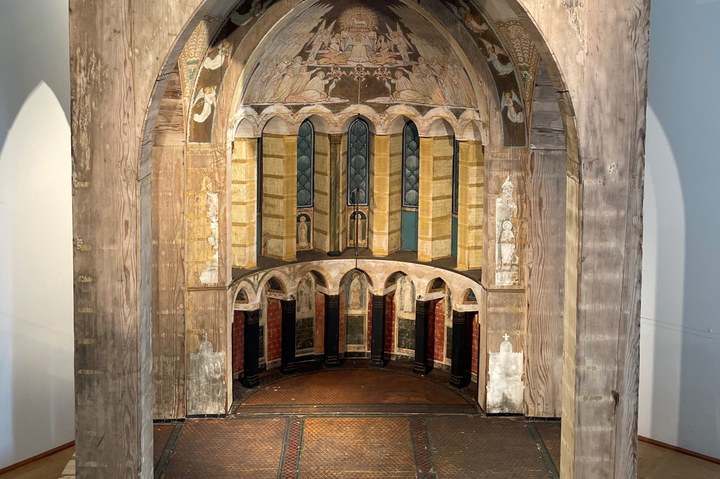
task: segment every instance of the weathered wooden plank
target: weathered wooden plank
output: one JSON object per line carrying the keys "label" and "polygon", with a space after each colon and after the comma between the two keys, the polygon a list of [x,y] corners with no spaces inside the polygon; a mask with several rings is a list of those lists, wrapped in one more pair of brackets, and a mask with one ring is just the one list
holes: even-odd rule
{"label": "weathered wooden plank", "polygon": [[525,362],[526,383],[525,394],[525,413],[530,416],[560,417],[562,408],[561,392],[562,374],[564,277],[566,206],[566,162],[567,153],[563,150],[538,150],[531,153],[529,206],[530,204],[530,251],[528,265],[528,314],[525,344],[526,351]]}
{"label": "weathered wooden plank", "polygon": [[[138,465],[145,460],[151,461],[151,451],[141,449],[141,423],[150,418],[141,399],[139,371],[140,345],[140,238],[139,223],[140,190],[135,174],[134,154],[139,148],[134,129],[138,116],[132,96],[132,69],[122,61],[133,53],[129,9],[125,1],[113,0],[106,9],[93,2],[71,1],[70,28],[73,78],[72,83],[73,156],[74,162],[73,231],[76,248],[74,263],[75,293],[77,472],[79,477],[97,477],[103,474],[119,477],[137,477]],[[113,141],[98,141],[112,135]]]}
{"label": "weathered wooden plank", "polygon": [[[184,261],[185,235],[184,220],[185,216],[184,199],[185,173],[184,147],[156,145],[153,151],[154,210],[153,215],[153,306],[153,383],[155,392],[153,414],[154,419],[172,419],[185,417],[185,274]],[[161,116],[168,106],[182,115],[182,104],[173,97],[161,103]],[[168,131],[165,135],[168,144],[175,144]]]}

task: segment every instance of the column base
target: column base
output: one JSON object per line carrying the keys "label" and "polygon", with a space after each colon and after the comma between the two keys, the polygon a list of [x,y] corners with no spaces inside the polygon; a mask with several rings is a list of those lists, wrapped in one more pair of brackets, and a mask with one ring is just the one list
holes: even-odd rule
{"label": "column base", "polygon": [[379,357],[372,357],[371,359],[370,366],[376,368],[384,368],[385,364],[383,358]]}
{"label": "column base", "polygon": [[457,388],[464,388],[468,383],[464,375],[459,375],[451,374],[449,382],[450,385]]}
{"label": "column base", "polygon": [[413,371],[413,373],[417,374],[424,375],[427,373],[427,366],[423,361],[422,363],[418,362],[414,362]]}
{"label": "column base", "polygon": [[245,375],[241,381],[242,386],[248,388],[255,388],[259,386],[260,384],[259,378],[258,374],[254,374],[252,375],[246,376]]}
{"label": "column base", "polygon": [[280,366],[280,370],[282,374],[290,374],[296,372],[297,369],[295,364],[294,363],[290,363],[290,364]]}
{"label": "column base", "polygon": [[325,361],[324,363],[326,367],[340,367],[341,363],[340,365],[339,357],[335,356],[327,356],[325,357]]}

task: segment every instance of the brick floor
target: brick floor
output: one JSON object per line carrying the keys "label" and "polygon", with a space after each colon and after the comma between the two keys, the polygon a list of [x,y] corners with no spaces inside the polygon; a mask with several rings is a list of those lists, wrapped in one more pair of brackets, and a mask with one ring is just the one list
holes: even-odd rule
{"label": "brick floor", "polygon": [[[239,406],[236,414],[220,419],[190,419],[178,426],[155,425],[155,444],[165,444],[164,457],[170,457],[156,472],[160,478],[245,478],[320,479],[343,478],[356,479],[535,478],[553,477],[552,465],[548,466],[548,455],[559,465],[559,422],[536,422],[529,425],[523,418],[487,417],[467,407],[466,397],[437,381],[400,372],[356,369],[346,369],[298,375],[281,379],[242,397],[249,404]],[[404,401],[417,401],[426,409],[419,413],[403,412]],[[294,404],[303,401],[309,412],[300,414]],[[448,413],[453,407],[465,407],[465,413]],[[253,401],[267,408],[253,406]]]}
{"label": "brick floor", "polygon": [[346,418],[306,418],[303,436],[299,477],[304,479],[357,478],[415,478],[415,463],[407,418]]}
{"label": "brick floor", "polygon": [[292,405],[326,405],[395,404],[441,404],[468,405],[467,401],[454,390],[430,381],[424,381],[414,375],[396,372],[348,369],[318,372],[291,377],[262,387],[242,402],[240,406],[271,405],[275,406]]}
{"label": "brick floor", "polygon": [[481,477],[506,478],[550,478],[536,444],[528,430],[524,420],[512,418],[489,418],[478,416],[454,417],[432,417],[427,419],[428,436],[434,465],[438,478],[477,478]]}
{"label": "brick floor", "polygon": [[264,419],[254,418],[252,419],[225,419],[189,420],[183,427],[174,451],[164,471],[164,477],[193,479],[198,478],[249,478],[265,479],[277,477],[280,467],[287,423],[287,418],[270,418]]}

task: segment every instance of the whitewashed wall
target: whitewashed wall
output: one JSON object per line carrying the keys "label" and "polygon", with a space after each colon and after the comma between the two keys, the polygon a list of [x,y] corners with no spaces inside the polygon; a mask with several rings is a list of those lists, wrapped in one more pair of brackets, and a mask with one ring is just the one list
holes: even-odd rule
{"label": "whitewashed wall", "polygon": [[0,1],[0,469],[74,440],[71,195],[71,175],[69,109],[68,9],[66,0],[34,0],[30,1]]}
{"label": "whitewashed wall", "polygon": [[720,89],[720,0],[652,0],[646,178],[641,346],[639,431],[641,435],[708,455],[720,458],[720,290]]}

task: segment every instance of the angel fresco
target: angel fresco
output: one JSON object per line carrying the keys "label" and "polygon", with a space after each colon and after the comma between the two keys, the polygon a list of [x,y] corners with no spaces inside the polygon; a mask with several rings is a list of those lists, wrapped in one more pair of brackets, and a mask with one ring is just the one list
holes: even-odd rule
{"label": "angel fresco", "polygon": [[193,111],[196,111],[193,115],[193,120],[198,123],[204,123],[210,116],[216,104],[216,87],[209,86],[202,89],[193,103]]}
{"label": "angel fresco", "polygon": [[457,8],[449,2],[447,6],[453,11],[454,15],[466,25],[468,29],[480,35],[489,29],[488,25],[484,23],[478,23],[474,18],[470,12],[470,8],[463,0],[458,0],[459,5]]}
{"label": "angel fresco", "polygon": [[410,63],[409,51],[412,50],[412,46],[405,36],[401,28],[399,23],[397,23],[397,30],[393,30],[390,26],[386,24],[388,32],[388,41],[392,47],[394,47],[400,55],[404,63]]}
{"label": "angel fresco", "polygon": [[[482,41],[488,53],[488,57],[487,61],[493,65],[499,75],[503,76],[512,73],[514,70],[514,66],[510,59],[510,55],[501,47],[482,39]],[[504,64],[499,60],[499,55],[501,55],[508,58],[508,62]]]}
{"label": "angel fresco", "polygon": [[264,1],[258,0],[253,0],[253,1],[248,12],[241,14],[234,12],[231,14],[230,19],[235,26],[243,26],[250,22],[253,18],[258,17],[263,14],[266,9],[274,0],[268,0]]}
{"label": "angel fresco", "polygon": [[225,60],[230,53],[231,49],[231,43],[227,41],[223,41],[220,46],[214,48],[209,51],[202,64],[203,68],[209,70],[216,70],[224,64]]}
{"label": "angel fresco", "polygon": [[525,120],[525,114],[522,110],[522,102],[515,91],[504,91],[501,106],[502,110],[507,109],[507,113],[508,119],[514,123],[523,123]]}

